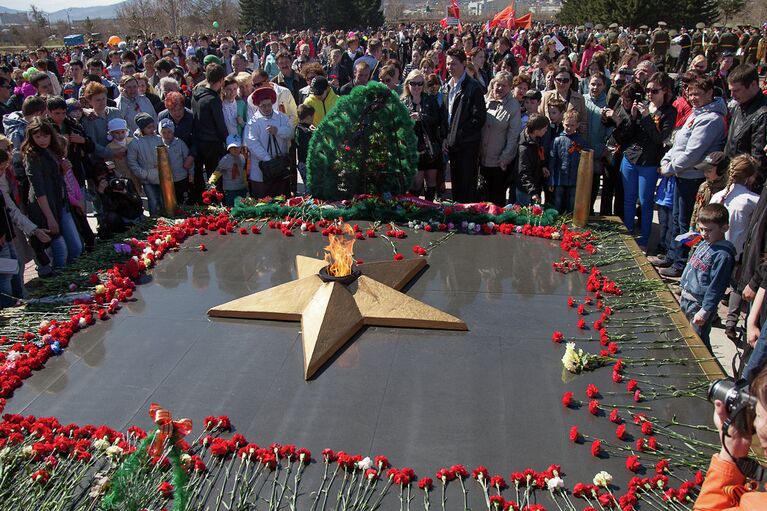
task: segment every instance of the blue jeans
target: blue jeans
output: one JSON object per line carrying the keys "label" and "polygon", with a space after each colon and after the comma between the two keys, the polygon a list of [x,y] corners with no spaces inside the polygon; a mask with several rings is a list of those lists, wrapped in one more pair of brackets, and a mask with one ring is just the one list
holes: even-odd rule
{"label": "blue jeans", "polygon": [[151,184],[145,183],[142,185],[148,201],[148,209],[151,216],[155,216],[159,214],[163,204],[162,193],[161,188],[159,184]]}
{"label": "blue jeans", "polygon": [[224,190],[224,205],[228,207],[233,207],[236,198],[241,197],[245,197],[247,194],[247,189],[244,188],[240,190]]}
{"label": "blue jeans", "polygon": [[639,199],[641,210],[641,232],[638,244],[643,247],[647,246],[651,232],[653,215],[654,197],[658,174],[656,166],[641,166],[630,163],[624,155],[620,167],[624,189],[624,223],[629,233],[633,234],[635,226],[635,211],[637,199]]}
{"label": "blue jeans", "polygon": [[665,253],[670,246],[672,238],[671,235],[671,228],[673,208],[666,206],[657,205],[657,208],[659,220],[660,232],[658,248],[658,253]]}
{"label": "blue jeans", "polygon": [[63,267],[70,263],[80,255],[82,251],[82,243],[77,229],[68,207],[62,208],[59,220],[59,235],[55,236],[51,241],[52,258],[53,266],[58,268]]}
{"label": "blue jeans", "polygon": [[554,205],[556,210],[560,213],[572,212],[574,208],[576,190],[576,186],[556,186],[554,190]]}
{"label": "blue jeans", "polygon": [[670,241],[666,258],[673,262],[673,267],[679,269],[680,271],[684,269],[690,249],[684,244],[679,242],[674,239],[678,235],[686,233],[690,230],[690,222],[695,203],[698,188],[705,179],[687,179],[678,177],[674,191],[673,206]]}
{"label": "blue jeans", "polygon": [[749,380],[748,379],[756,376],[756,371],[759,371],[767,358],[767,320],[762,325],[762,329],[750,358],[742,374],[742,378]]}
{"label": "blue jeans", "polygon": [[695,332],[701,339],[710,352],[713,352],[710,340],[710,334],[713,322],[717,314],[716,310],[710,313],[703,326],[697,326],[692,321],[696,313],[701,309],[701,305],[694,301],[683,298],[680,301],[680,307]]}
{"label": "blue jeans", "polygon": [[[13,274],[0,274],[0,308],[4,308],[12,305],[16,302],[13,297],[20,298],[21,296],[14,293],[14,280],[18,280],[19,276],[19,271]],[[17,255],[12,240],[6,240],[2,248],[0,248],[0,258],[11,259],[17,259]]]}

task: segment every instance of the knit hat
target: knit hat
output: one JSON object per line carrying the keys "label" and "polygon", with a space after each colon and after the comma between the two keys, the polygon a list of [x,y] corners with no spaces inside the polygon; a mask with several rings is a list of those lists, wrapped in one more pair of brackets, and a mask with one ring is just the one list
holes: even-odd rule
{"label": "knit hat", "polygon": [[170,129],[170,130],[175,132],[175,125],[173,121],[169,118],[165,118],[159,121],[159,129],[161,130],[166,129]]}
{"label": "knit hat", "polygon": [[123,130],[128,130],[128,126],[125,120],[121,118],[113,118],[108,122],[107,129],[108,132],[111,132]]}
{"label": "knit hat", "polygon": [[320,95],[324,93],[327,89],[329,85],[327,78],[323,76],[315,76],[312,80],[310,88],[311,93],[315,95]]}
{"label": "knit hat", "polygon": [[240,137],[236,134],[232,134],[227,137],[226,142],[227,152],[230,148],[234,147],[238,147],[242,146]]}
{"label": "knit hat", "polygon": [[251,98],[254,105],[257,106],[263,101],[267,99],[270,99],[273,105],[276,101],[277,97],[276,93],[272,87],[268,85],[257,88],[252,94]]}
{"label": "knit hat", "polygon": [[136,115],[134,120],[139,129],[143,131],[143,129],[155,122],[153,118],[148,114],[144,112],[141,112]]}
{"label": "knit hat", "polygon": [[203,61],[203,65],[206,66],[211,63],[215,63],[219,65],[223,65],[223,63],[221,59],[217,56],[212,54],[206,56]]}

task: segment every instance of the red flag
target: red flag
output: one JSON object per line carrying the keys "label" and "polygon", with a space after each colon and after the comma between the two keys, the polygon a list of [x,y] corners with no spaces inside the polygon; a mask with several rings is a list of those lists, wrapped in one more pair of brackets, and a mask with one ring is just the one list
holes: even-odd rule
{"label": "red flag", "polygon": [[452,0],[451,10],[454,17],[460,19],[460,14],[459,7],[457,1],[458,0]]}
{"label": "red flag", "polygon": [[499,25],[504,28],[508,28],[509,21],[513,22],[515,15],[515,2],[512,3],[495,16],[490,22],[490,27],[494,28]]}

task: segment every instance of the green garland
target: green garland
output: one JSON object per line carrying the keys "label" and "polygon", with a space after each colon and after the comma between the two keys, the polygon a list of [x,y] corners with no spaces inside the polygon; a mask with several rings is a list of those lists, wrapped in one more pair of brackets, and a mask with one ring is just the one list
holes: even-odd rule
{"label": "green garland", "polygon": [[267,202],[250,199],[241,199],[236,202],[231,214],[236,219],[299,218],[309,221],[324,219],[334,220],[341,216],[346,220],[365,220],[385,222],[405,223],[412,221],[453,223],[458,224],[464,221],[478,223],[493,222],[497,224],[510,223],[517,225],[531,224],[545,226],[556,225],[558,214],[554,208],[544,206],[542,215],[532,215],[530,208],[522,208],[517,211],[509,209],[498,215],[494,215],[468,210],[457,210],[454,205],[447,203],[435,208],[422,208],[408,202],[374,197],[375,198],[356,199],[343,204],[324,204],[320,202],[305,203],[297,206],[288,206],[284,198],[278,198]]}
{"label": "green garland", "polygon": [[307,186],[314,196],[327,200],[351,199],[353,195],[363,194],[404,193],[409,187],[416,171],[418,162],[417,141],[414,130],[414,123],[409,117],[407,110],[395,93],[379,82],[370,81],[366,86],[355,87],[350,95],[339,98],[338,102],[318,126],[311,139],[307,159]]}
{"label": "green garland", "polygon": [[[155,478],[147,477],[154,467],[150,462],[147,449],[154,436],[149,434],[141,443],[136,450],[121,465],[113,476],[109,493],[104,497],[101,506],[104,511],[136,511],[145,507],[148,497],[137,482],[149,480],[154,482]],[[174,443],[166,457],[171,461],[173,469],[172,481],[173,489],[174,511],[182,511],[186,509],[188,498],[188,491],[187,486],[188,478],[180,459],[180,450]],[[156,488],[149,488],[149,491],[160,491]]]}

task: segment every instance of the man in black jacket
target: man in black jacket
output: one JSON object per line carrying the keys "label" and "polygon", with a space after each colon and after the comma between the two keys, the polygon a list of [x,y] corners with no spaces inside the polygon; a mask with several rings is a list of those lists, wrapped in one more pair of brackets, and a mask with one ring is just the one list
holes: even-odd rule
{"label": "man in black jacket", "polygon": [[447,140],[443,149],[448,153],[449,157],[453,200],[462,203],[474,202],[476,198],[478,174],[478,160],[481,131],[486,119],[486,106],[480,83],[466,74],[466,56],[463,50],[451,48],[447,53],[446,64],[451,78],[444,87],[444,93],[447,100],[449,128]]}
{"label": "man in black jacket", "polygon": [[219,160],[225,153],[224,143],[228,135],[227,129],[223,114],[222,101],[219,95],[226,75],[224,68],[217,64],[210,64],[206,70],[207,87],[197,87],[194,91],[192,101],[192,108],[195,138],[198,156],[196,160],[194,181],[190,190],[191,198],[195,202],[199,201],[207,178],[203,179],[203,170],[207,171],[209,177],[216,170]]}
{"label": "man in black jacket", "polygon": [[731,71],[728,77],[728,85],[733,98],[738,104],[732,109],[727,141],[724,152],[731,158],[743,153],[752,155],[759,163],[759,174],[763,183],[767,177],[767,160],[764,149],[767,142],[767,99],[759,88],[759,78],[756,68],[751,65],[739,65]]}

